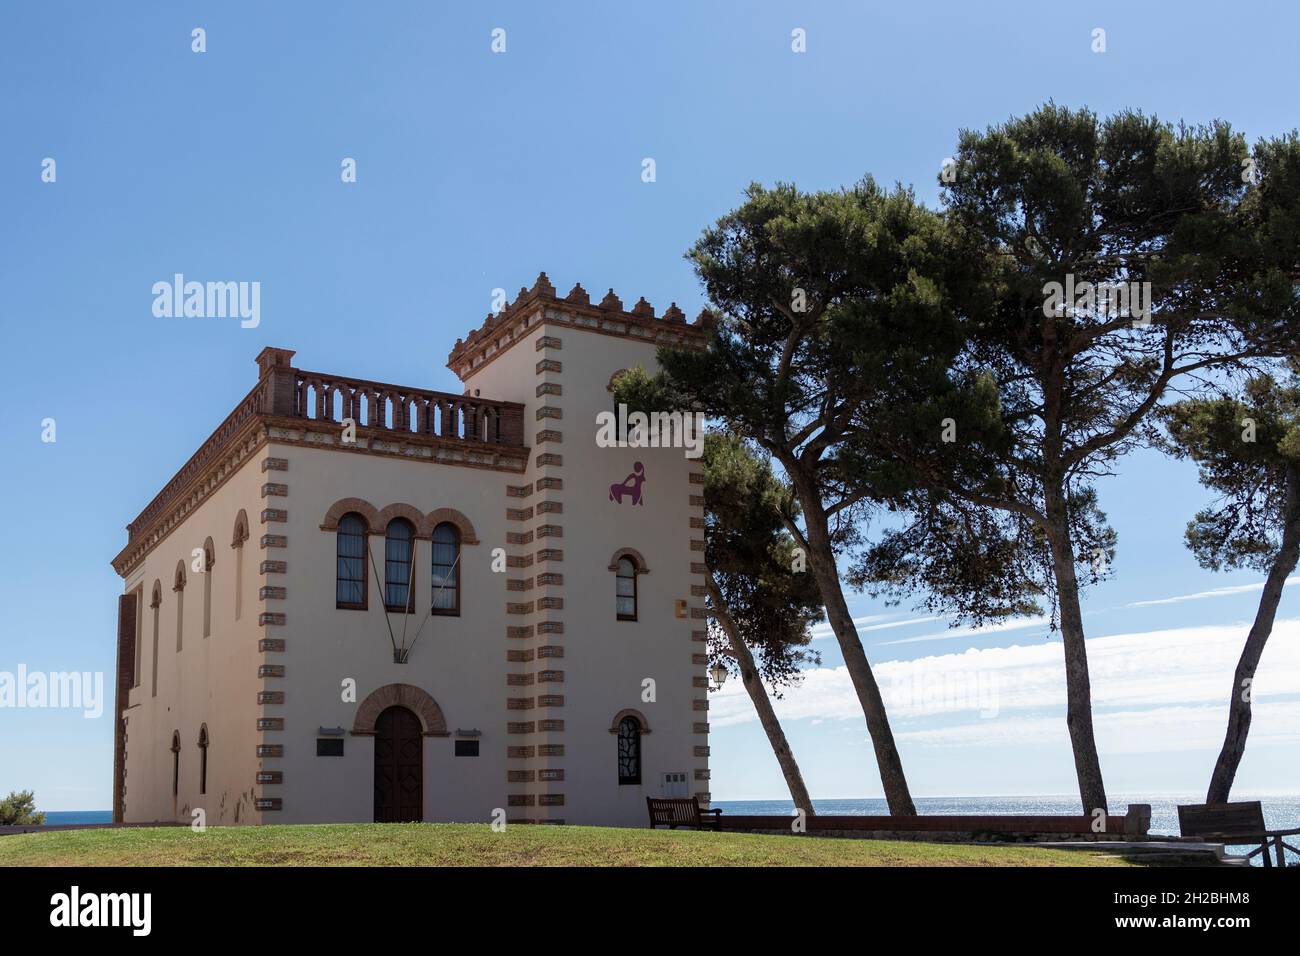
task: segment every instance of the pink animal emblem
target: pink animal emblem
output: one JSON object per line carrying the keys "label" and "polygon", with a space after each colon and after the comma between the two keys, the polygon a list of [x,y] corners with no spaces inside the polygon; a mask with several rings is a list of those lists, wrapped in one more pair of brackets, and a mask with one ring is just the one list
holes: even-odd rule
{"label": "pink animal emblem", "polygon": [[643,464],[639,461],[634,463],[633,473],[628,476],[624,482],[611,485],[609,500],[622,504],[624,494],[630,495],[631,503],[635,505],[642,505],[642,491],[641,487],[645,479]]}

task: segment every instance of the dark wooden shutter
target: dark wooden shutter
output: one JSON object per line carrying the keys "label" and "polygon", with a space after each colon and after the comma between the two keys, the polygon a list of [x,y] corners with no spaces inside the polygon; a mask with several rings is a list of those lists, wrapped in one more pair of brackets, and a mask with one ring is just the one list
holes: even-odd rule
{"label": "dark wooden shutter", "polygon": [[125,794],[125,760],[126,726],[123,713],[129,699],[129,693],[135,682],[135,651],[138,605],[141,593],[138,589],[119,597],[117,644],[117,678],[115,686],[114,711],[113,821],[123,822]]}

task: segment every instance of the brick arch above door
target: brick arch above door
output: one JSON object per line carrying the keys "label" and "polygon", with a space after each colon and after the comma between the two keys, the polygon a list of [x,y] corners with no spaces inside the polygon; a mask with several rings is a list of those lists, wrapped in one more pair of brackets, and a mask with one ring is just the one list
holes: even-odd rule
{"label": "brick arch above door", "polygon": [[369,694],[360,704],[354,718],[351,734],[373,736],[376,732],[376,721],[383,711],[392,706],[403,706],[415,713],[421,723],[423,736],[449,736],[444,715],[436,700],[425,691],[413,685],[401,683],[395,683],[382,686]]}

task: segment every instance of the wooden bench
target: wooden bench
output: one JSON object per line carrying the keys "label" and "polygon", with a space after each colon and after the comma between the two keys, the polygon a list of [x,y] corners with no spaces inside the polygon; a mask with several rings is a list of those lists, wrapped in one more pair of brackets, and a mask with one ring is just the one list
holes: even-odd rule
{"label": "wooden bench", "polygon": [[646,797],[651,829],[662,825],[675,829],[679,827],[692,827],[698,830],[708,829],[721,830],[721,808],[705,809],[701,807],[696,798],[662,798]]}
{"label": "wooden bench", "polygon": [[1231,844],[1260,844],[1246,856],[1248,860],[1261,853],[1264,866],[1272,866],[1268,851],[1270,840],[1275,846],[1277,866],[1285,868],[1284,848],[1300,855],[1300,850],[1283,841],[1284,836],[1300,834],[1300,828],[1281,830],[1267,830],[1260,801],[1197,805],[1179,805],[1178,810],[1181,835]]}

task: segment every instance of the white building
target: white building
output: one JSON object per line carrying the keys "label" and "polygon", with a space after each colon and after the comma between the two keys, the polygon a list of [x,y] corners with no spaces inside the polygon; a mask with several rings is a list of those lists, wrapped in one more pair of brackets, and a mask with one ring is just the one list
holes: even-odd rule
{"label": "white building", "polygon": [[189,822],[200,807],[209,825],[389,820],[512,821],[645,826],[645,796],[698,794],[708,800],[708,739],[703,602],[703,506],[701,465],[678,448],[598,448],[596,415],[612,408],[610,379],[632,365],[654,369],[656,344],[699,344],[703,333],[674,306],[660,319],[642,299],[629,313],[611,292],[595,306],[580,286],[561,299],[545,276],[451,351],[449,364],[466,386],[461,396],[300,370],[287,349],[266,348],[257,358],[259,380],[223,423],[129,526],[129,542],[113,562],[125,585],[119,611],[114,800],[115,820]]}

